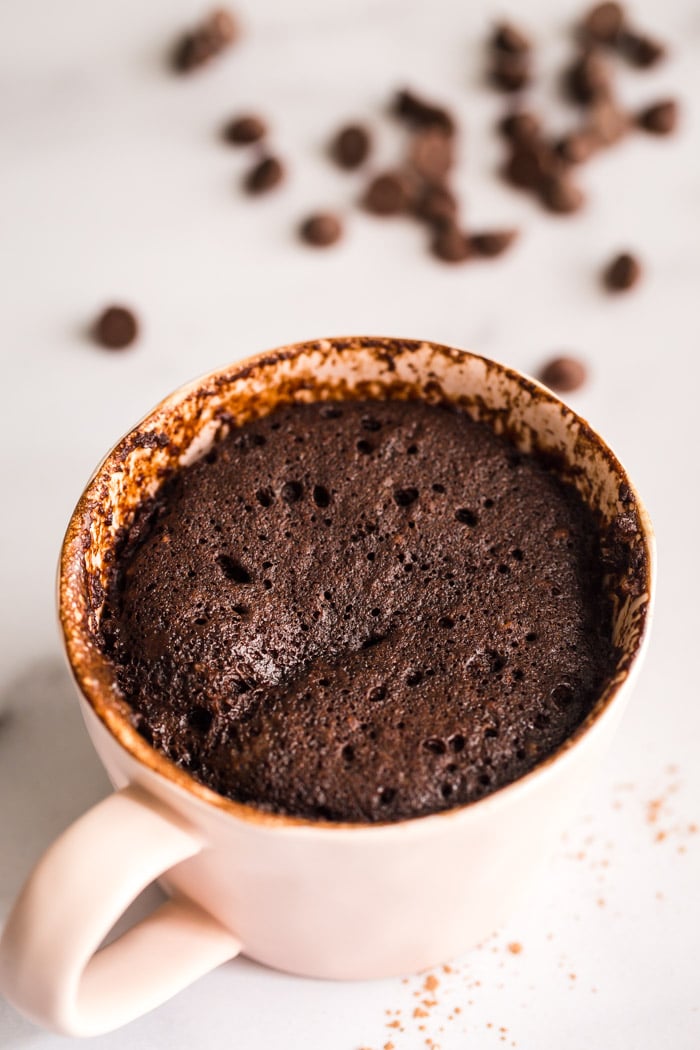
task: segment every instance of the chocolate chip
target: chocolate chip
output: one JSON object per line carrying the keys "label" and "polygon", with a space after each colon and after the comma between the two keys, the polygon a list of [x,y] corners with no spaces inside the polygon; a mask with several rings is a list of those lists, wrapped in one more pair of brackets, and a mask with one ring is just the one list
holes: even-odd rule
{"label": "chocolate chip", "polygon": [[615,144],[626,134],[630,126],[629,116],[619,108],[612,98],[600,98],[594,102],[591,108],[589,129],[600,146],[609,146]]}
{"label": "chocolate chip", "polygon": [[428,185],[423,191],[418,198],[415,205],[415,216],[435,226],[440,226],[451,223],[456,219],[458,212],[458,203],[454,195],[446,185],[432,186]]}
{"label": "chocolate chip", "polygon": [[474,255],[489,258],[497,257],[505,252],[517,240],[518,232],[515,228],[505,230],[497,230],[474,234],[470,235],[470,245]]}
{"label": "chocolate chip", "polygon": [[337,242],[343,234],[341,221],[332,213],[317,213],[308,217],[300,226],[300,236],[307,243],[314,246],[323,247],[329,246]]}
{"label": "chocolate chip", "polygon": [[504,170],[504,174],[507,180],[518,187],[534,189],[539,187],[544,179],[564,174],[565,168],[561,158],[549,144],[539,139],[528,139],[516,143]]}
{"label": "chocolate chip", "polygon": [[641,264],[636,257],[628,253],[621,253],[612,259],[603,272],[603,282],[606,288],[610,291],[616,292],[629,290],[638,283],[642,273]]}
{"label": "chocolate chip", "polygon": [[531,139],[538,137],[541,127],[539,118],[534,114],[524,110],[506,114],[499,124],[499,130],[503,136],[515,142]]}
{"label": "chocolate chip", "polygon": [[525,141],[517,143],[504,168],[504,176],[511,184],[520,188],[532,189],[539,185],[542,178],[547,174],[550,160],[546,146],[538,141]]}
{"label": "chocolate chip", "polygon": [[506,92],[517,92],[527,87],[531,80],[531,66],[528,54],[514,54],[504,51],[497,51],[494,56],[489,73],[489,79],[494,86]]}
{"label": "chocolate chip", "polygon": [[648,132],[658,135],[667,135],[673,133],[677,127],[679,111],[678,103],[674,100],[669,99],[654,104],[641,111],[637,117],[638,126]]}
{"label": "chocolate chip", "polygon": [[471,254],[470,238],[460,230],[455,223],[450,223],[437,229],[432,242],[431,249],[434,255],[443,261],[453,263],[461,262],[467,260]]}
{"label": "chocolate chip", "polygon": [[404,120],[414,128],[438,127],[451,135],[456,129],[456,123],[451,113],[446,109],[428,102],[409,90],[403,89],[396,94],[392,108],[395,115]]}
{"label": "chocolate chip", "polygon": [[581,34],[584,39],[600,44],[611,45],[615,43],[624,26],[625,16],[622,6],[614,2],[604,2],[596,5],[586,14],[581,24]]}
{"label": "chocolate chip", "polygon": [[363,199],[364,206],[369,211],[377,215],[387,216],[397,214],[405,211],[409,203],[409,190],[405,179],[395,173],[387,173],[375,177],[368,186]]}
{"label": "chocolate chip", "polygon": [[203,65],[230,46],[238,36],[238,26],[231,13],[223,8],[212,11],[196,28],[189,32],[181,39],[176,47],[173,57],[174,68],[179,72],[189,72]]}
{"label": "chocolate chip", "polygon": [[331,144],[331,154],[340,167],[350,170],[359,167],[368,157],[371,147],[371,139],[369,133],[363,126],[354,124],[346,126],[339,131]]}
{"label": "chocolate chip", "polygon": [[530,38],[518,27],[510,22],[503,22],[496,25],[491,41],[492,47],[510,54],[525,54],[530,52],[532,47]]}
{"label": "chocolate chip", "polygon": [[563,356],[550,360],[542,369],[539,376],[541,382],[555,391],[562,392],[570,392],[579,388],[585,383],[587,376],[587,369],[581,361],[575,358]]}
{"label": "chocolate chip", "polygon": [[585,198],[581,190],[568,178],[564,175],[544,177],[538,188],[540,199],[547,209],[558,214],[568,214],[576,212],[583,206]]}
{"label": "chocolate chip", "polygon": [[284,169],[280,161],[276,157],[268,156],[258,162],[246,175],[244,181],[244,186],[249,194],[258,194],[266,192],[278,185],[284,179]]}
{"label": "chocolate chip", "polygon": [[631,64],[640,68],[649,68],[659,63],[666,56],[666,48],[662,43],[644,34],[631,31],[625,31],[620,36],[618,42],[618,49]]}
{"label": "chocolate chip", "polygon": [[596,151],[600,144],[599,136],[589,128],[583,128],[579,130],[573,131],[562,137],[555,144],[556,151],[567,163],[578,164],[587,161]]}
{"label": "chocolate chip", "polygon": [[409,146],[408,161],[416,173],[429,182],[441,182],[452,166],[454,159],[453,137],[439,128],[435,127],[423,130],[414,135]]}
{"label": "chocolate chip", "polygon": [[236,145],[246,145],[257,142],[267,134],[267,127],[263,119],[255,115],[247,114],[232,120],[224,129],[224,138],[230,143]]}
{"label": "chocolate chip", "polygon": [[564,85],[566,93],[573,101],[586,105],[611,93],[611,80],[608,65],[601,55],[595,51],[589,50],[580,55],[564,74]]}
{"label": "chocolate chip", "polygon": [[95,339],[104,347],[110,349],[123,349],[130,345],[136,340],[139,330],[138,320],[133,312],[124,306],[112,306],[104,310],[95,323],[94,330]]}

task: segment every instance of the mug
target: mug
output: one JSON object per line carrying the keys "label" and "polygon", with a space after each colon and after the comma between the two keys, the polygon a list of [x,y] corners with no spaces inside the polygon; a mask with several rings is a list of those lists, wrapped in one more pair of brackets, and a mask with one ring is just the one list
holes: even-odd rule
{"label": "mug", "polygon": [[[88,484],[71,518],[60,557],[59,612],[65,645],[88,731],[116,791],[72,825],[48,850],[30,876],[9,917],[0,944],[0,989],[29,1018],[61,1033],[86,1036],[111,1030],[155,1007],[211,969],[242,952],[261,963],[300,975],[340,979],[369,978],[416,972],[443,962],[485,939],[504,920],[574,810],[575,801],[610,742],[628,698],[649,633],[654,566],[654,542],[650,521],[621,464],[599,436],[546,388],[508,368],[471,353],[427,342],[361,337],[314,341],[286,347],[211,373],[168,397],[110,451]],[[588,716],[559,749],[522,778],[475,802],[428,816],[385,824],[341,824],[267,813],[216,794],[151,747],[133,727],[109,662],[97,644],[97,628],[114,549],[138,507],[170,474],[202,456],[233,427],[288,403],[356,398],[400,398],[454,403],[510,438],[519,449],[540,451],[564,479],[574,484],[605,526],[621,515],[640,539],[636,589],[626,587],[624,578],[610,580],[618,665]],[[157,878],[169,899],[151,915],[103,949],[99,944],[139,892]]]}

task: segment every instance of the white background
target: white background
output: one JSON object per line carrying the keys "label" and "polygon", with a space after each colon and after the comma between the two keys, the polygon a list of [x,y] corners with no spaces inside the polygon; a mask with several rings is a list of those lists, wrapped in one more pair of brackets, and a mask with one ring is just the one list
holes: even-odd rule
{"label": "white background", "polygon": [[[109,789],[88,743],[62,662],[54,614],[54,571],[63,529],[81,488],[101,454],[160,397],[189,377],[243,355],[302,338],[353,332],[432,338],[462,345],[533,372],[552,351],[571,350],[591,364],[592,380],[571,402],[604,434],[631,471],[656,523],[661,557],[657,613],[650,655],[615,747],[529,903],[499,935],[444,974],[427,1018],[412,1018],[422,979],[337,985],[290,978],[238,959],[158,1011],[93,1045],[106,1050],[142,1047],[337,1050],[425,1047],[549,1047],[695,1050],[700,1044],[700,835],[690,829],[700,822],[700,691],[698,687],[698,487],[697,392],[700,375],[700,140],[694,99],[700,99],[700,13],[694,0],[645,0],[634,5],[637,21],[670,41],[673,58],[653,73],[621,72],[620,92],[630,105],[677,92],[685,103],[682,132],[671,141],[639,135],[589,166],[581,177],[591,205],[573,220],[548,217],[493,176],[502,149],[492,129],[502,101],[482,85],[482,39],[499,8],[460,0],[239,0],[246,36],[222,61],[189,78],[175,78],[163,62],[174,35],[201,13],[199,0],[124,0],[117,2],[4,0],[0,14],[0,242],[2,254],[1,636],[0,691],[0,908],[5,912],[31,864],[56,834]],[[473,226],[517,223],[524,232],[518,248],[499,262],[449,269],[426,255],[422,230],[408,222],[375,220],[352,207],[363,179],[336,171],[323,156],[328,136],[344,118],[368,119],[381,140],[376,163],[392,163],[401,137],[382,112],[393,88],[408,83],[453,105],[466,127],[459,178]],[[277,193],[252,202],[238,188],[250,156],[220,143],[217,130],[228,116],[251,107],[272,123],[274,146],[289,165],[290,179]],[[565,58],[573,4],[559,0],[530,0],[526,22],[537,38],[547,110],[562,128],[571,117],[554,96],[555,71]],[[111,299],[135,304],[145,327],[139,346],[121,356],[94,348],[84,334],[93,314]],[[640,253],[648,269],[643,286],[627,297],[605,297],[596,276],[610,254],[627,245]],[[348,236],[326,254],[299,245],[293,231],[300,217],[318,206],[342,209]],[[41,1033],[0,1002],[0,1045],[13,1048],[73,1046]]]}

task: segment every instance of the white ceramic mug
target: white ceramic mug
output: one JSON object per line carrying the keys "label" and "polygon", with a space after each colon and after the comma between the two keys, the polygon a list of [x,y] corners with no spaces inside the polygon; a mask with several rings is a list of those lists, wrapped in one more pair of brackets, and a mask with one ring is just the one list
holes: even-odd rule
{"label": "white ceramic mug", "polygon": [[[295,345],[215,372],[168,397],[114,448],[92,477],[70,521],[60,560],[60,620],[87,727],[116,791],[65,831],[40,860],[17,900],[0,942],[0,986],[10,1001],[33,1020],[65,1034],[91,1035],[110,1030],[153,1008],[203,974],[242,951],[258,961],[296,974],[333,978],[368,978],[417,971],[444,961],[473,946],[499,926],[573,810],[575,800],[610,741],[625,704],[648,636],[654,566],[653,536],[648,518],[619,461],[588,425],[539,384],[478,356],[431,343],[352,337]],[[233,425],[266,413],[285,402],[357,397],[413,397],[457,403],[523,448],[544,450],[606,523],[624,511],[641,536],[642,593],[616,588],[613,629],[620,656],[617,670],[588,717],[559,750],[524,777],[477,802],[434,815],[391,824],[357,825],[316,822],[265,813],[215,794],[150,747],[134,729],[95,636],[110,555],[139,502],[154,491],[169,472],[195,460]],[[170,897],[156,912],[100,951],[99,944],[136,895],[157,878]]]}

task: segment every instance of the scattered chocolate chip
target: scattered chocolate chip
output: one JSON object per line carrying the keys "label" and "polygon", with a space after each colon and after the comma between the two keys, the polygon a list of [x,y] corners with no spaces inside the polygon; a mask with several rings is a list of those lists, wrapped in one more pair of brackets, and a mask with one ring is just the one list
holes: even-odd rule
{"label": "scattered chocolate chip", "polygon": [[267,133],[267,127],[263,119],[255,115],[246,114],[232,120],[224,129],[224,138],[230,143],[236,145],[247,145],[260,141]]}
{"label": "scattered chocolate chip", "polygon": [[530,60],[527,54],[515,54],[504,51],[497,51],[494,56],[489,72],[489,78],[492,84],[499,89],[508,92],[514,92],[521,91],[529,85],[532,77]]}
{"label": "scattered chocolate chip", "polygon": [[547,209],[558,214],[570,214],[580,210],[584,203],[585,198],[581,190],[566,175],[546,176],[538,187],[540,199]]}
{"label": "scattered chocolate chip", "polygon": [[616,42],[623,28],[625,20],[625,14],[621,5],[614,2],[604,2],[596,5],[587,13],[581,24],[581,34],[584,40],[599,44],[612,45]]}
{"label": "scattered chocolate chip", "polygon": [[540,120],[536,115],[528,111],[522,110],[507,114],[501,121],[499,125],[499,130],[504,137],[514,142],[532,139],[539,136],[541,128]]}
{"label": "scattered chocolate chip", "polygon": [[405,181],[399,174],[387,173],[375,177],[368,186],[363,199],[364,206],[369,211],[377,215],[387,216],[401,213],[408,208],[410,193]]}
{"label": "scattered chocolate chip", "polygon": [[679,111],[678,103],[674,100],[669,99],[652,105],[641,111],[636,118],[638,126],[648,132],[658,135],[665,135],[672,134],[676,129],[678,121]]}
{"label": "scattered chocolate chip", "polygon": [[600,98],[594,102],[590,110],[590,120],[589,129],[600,146],[610,146],[621,140],[630,128],[630,122],[628,115],[619,108],[612,98]]}
{"label": "scattered chocolate chip", "polygon": [[636,257],[628,253],[621,253],[612,259],[603,272],[603,282],[606,288],[610,291],[616,292],[629,290],[638,283],[642,273],[641,264]]}
{"label": "scattered chocolate chip", "polygon": [[568,163],[577,164],[587,161],[596,151],[600,144],[599,136],[588,127],[571,132],[558,140],[555,145],[556,152]]}
{"label": "scattered chocolate chip", "polygon": [[344,127],[338,132],[331,145],[331,154],[340,167],[350,170],[359,167],[368,157],[371,147],[371,139],[368,131],[363,126],[352,124]]}
{"label": "scattered chocolate chip", "polygon": [[136,340],[139,330],[138,320],[131,310],[122,306],[111,306],[103,311],[97,320],[94,327],[94,334],[97,341],[104,347],[110,349],[122,349],[128,347]]}
{"label": "scattered chocolate chip", "polygon": [[249,194],[258,194],[266,192],[278,185],[284,179],[284,169],[280,161],[276,157],[268,156],[258,162],[246,175],[244,181],[244,186]]}
{"label": "scattered chocolate chip", "polygon": [[498,257],[510,248],[517,238],[519,232],[515,229],[508,229],[472,234],[470,238],[470,245],[474,255],[486,258]]}
{"label": "scattered chocolate chip", "polygon": [[471,254],[470,238],[465,234],[454,224],[446,224],[436,230],[432,243],[432,251],[435,256],[443,261],[453,263],[462,262],[468,259]]}
{"label": "scattered chocolate chip", "polygon": [[503,171],[504,176],[508,182],[521,189],[533,189],[538,183],[542,174],[539,164],[538,156],[535,150],[528,147],[516,149],[509,157]]}
{"label": "scattered chocolate chip", "polygon": [[541,382],[555,391],[562,392],[571,392],[581,387],[587,379],[587,369],[581,361],[575,358],[563,356],[550,360],[542,369],[539,376]]}
{"label": "scattered chocolate chip", "polygon": [[238,25],[229,10],[221,8],[213,11],[195,28],[183,36],[176,47],[173,57],[174,68],[179,72],[186,73],[198,68],[223,51],[234,42],[238,35]]}
{"label": "scattered chocolate chip", "polygon": [[453,165],[454,159],[453,137],[436,127],[423,130],[414,135],[409,146],[408,161],[415,172],[428,182],[441,182]]}
{"label": "scattered chocolate chip", "polygon": [[554,150],[544,140],[532,139],[519,141],[515,146],[504,170],[505,178],[514,185],[523,188],[534,189],[539,187],[543,179],[557,176],[563,172],[564,166],[561,159]]}
{"label": "scattered chocolate chip", "polygon": [[611,93],[611,78],[607,62],[599,53],[593,50],[589,50],[580,55],[564,74],[564,85],[566,93],[572,100],[583,105],[587,105],[598,99],[606,97]]}
{"label": "scattered chocolate chip", "polygon": [[456,129],[456,123],[450,112],[446,109],[428,102],[409,90],[405,89],[399,91],[395,97],[392,109],[395,115],[404,120],[414,128],[439,127],[451,135]]}
{"label": "scattered chocolate chip", "polygon": [[336,216],[330,213],[317,213],[308,217],[300,226],[300,236],[308,244],[319,247],[327,247],[337,242],[342,235],[342,224]]}
{"label": "scattered chocolate chip", "polygon": [[649,68],[659,63],[666,56],[666,48],[662,43],[644,34],[628,30],[620,34],[618,42],[618,48],[620,52],[631,64],[640,68]]}
{"label": "scattered chocolate chip", "polygon": [[456,198],[449,188],[443,185],[436,186],[428,185],[419,196],[415,205],[415,216],[433,225],[451,224],[456,218],[459,210]]}
{"label": "scattered chocolate chip", "polygon": [[509,22],[503,22],[496,25],[491,42],[492,47],[510,54],[516,54],[520,55],[529,53],[532,48],[531,40],[519,27]]}

